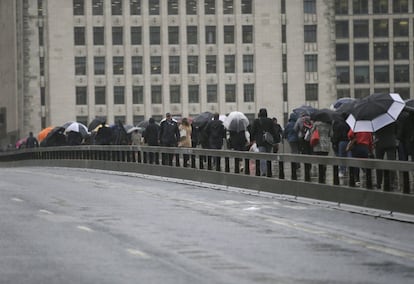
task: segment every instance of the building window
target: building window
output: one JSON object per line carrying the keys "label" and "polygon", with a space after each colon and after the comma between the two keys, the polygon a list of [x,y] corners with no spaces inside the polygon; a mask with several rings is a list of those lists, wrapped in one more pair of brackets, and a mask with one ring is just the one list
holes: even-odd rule
{"label": "building window", "polygon": [[409,43],[407,42],[394,42],[394,60],[398,60],[409,59]]}
{"label": "building window", "polygon": [[189,15],[196,15],[197,13],[197,0],[186,0],[186,14]]}
{"label": "building window", "polygon": [[44,76],[45,74],[45,58],[43,57],[39,57],[39,63],[40,67],[39,65],[40,72],[39,70],[40,76]]}
{"label": "building window", "polygon": [[41,87],[40,90],[40,96],[41,102],[41,106],[45,106],[46,102],[46,89],[45,87]]}
{"label": "building window", "polygon": [[400,95],[402,99],[406,100],[410,99],[410,88],[408,87],[400,87],[402,88],[395,87],[394,90],[394,92],[399,94]]}
{"label": "building window", "polygon": [[207,26],[205,27],[206,33],[206,39],[205,37],[206,44],[215,44],[216,42],[216,26]]}
{"label": "building window", "polygon": [[244,102],[254,102],[255,99],[254,84],[244,84],[243,87],[243,94]]}
{"label": "building window", "polygon": [[178,1],[179,0],[169,0],[168,3],[168,15],[178,15],[179,8]]}
{"label": "building window", "polygon": [[121,27],[112,27],[112,44],[115,45],[123,45],[123,28]]}
{"label": "building window", "polygon": [[388,60],[389,58],[389,46],[387,42],[377,42],[379,43],[374,43],[373,50],[374,56],[374,60]]}
{"label": "building window", "polygon": [[354,82],[357,83],[369,83],[369,67],[367,66],[355,66],[354,69]]}
{"label": "building window", "polygon": [[83,27],[74,27],[74,42],[76,46],[85,45],[85,28]]}
{"label": "building window", "polygon": [[305,55],[305,72],[318,72],[318,56],[316,55]]}
{"label": "building window", "polygon": [[344,38],[348,38],[349,36],[349,32],[348,21],[344,20],[340,20],[342,21],[336,21],[335,23],[336,37],[337,39]]}
{"label": "building window", "polygon": [[93,27],[93,41],[94,45],[104,45],[104,27]]}
{"label": "building window", "polygon": [[206,15],[214,15],[215,13],[215,0],[205,0],[204,3],[205,16]]}
{"label": "building window", "polygon": [[288,85],[287,83],[283,83],[282,85],[282,89],[283,101],[286,102],[288,101]]}
{"label": "building window", "polygon": [[114,116],[114,122],[121,123],[121,124],[125,124],[126,120],[126,117],[124,116]]}
{"label": "building window", "polygon": [[124,57],[122,56],[114,56],[113,59],[113,74],[116,75],[120,75],[124,74]]}
{"label": "building window", "polygon": [[226,84],[225,87],[225,102],[228,103],[236,102],[236,85],[234,84]]}
{"label": "building window", "polygon": [[389,67],[387,66],[374,66],[374,83],[388,83],[389,81]]}
{"label": "building window", "polygon": [[131,27],[131,44],[134,45],[141,45],[142,43],[142,31],[141,27]]}
{"label": "building window", "polygon": [[253,73],[254,71],[254,59],[253,55],[243,55],[243,72],[246,73]]}
{"label": "building window", "polygon": [[150,44],[153,45],[160,45],[161,42],[160,27],[156,26],[152,26],[151,28],[150,26]]}
{"label": "building window", "polygon": [[242,0],[241,5],[241,10],[242,14],[252,14],[252,0]]}
{"label": "building window", "polygon": [[234,5],[233,0],[223,0],[223,14],[233,14],[234,12]]}
{"label": "building window", "polygon": [[178,56],[169,56],[169,73],[172,74],[179,74],[180,72],[180,57]]}
{"label": "building window", "polygon": [[345,61],[349,60],[349,48],[348,44],[336,44],[336,60],[339,61]]}
{"label": "building window", "polygon": [[111,0],[111,11],[112,15],[122,15],[123,11],[122,13],[122,0]]}
{"label": "building window", "polygon": [[181,103],[181,90],[180,85],[170,85],[170,103],[177,103],[177,104]]}
{"label": "building window", "polygon": [[86,105],[87,103],[87,87],[76,87],[76,105]]}
{"label": "building window", "polygon": [[368,14],[368,0],[353,0],[353,13],[356,14]]}
{"label": "building window", "polygon": [[368,20],[354,20],[353,25],[354,33],[354,37],[357,38],[368,38],[369,36],[369,24]]}
{"label": "building window", "polygon": [[151,70],[151,74],[161,74],[161,56],[151,56],[150,58]]}
{"label": "building window", "polygon": [[286,43],[287,35],[286,29],[286,25],[282,25],[282,43]]}
{"label": "building window", "polygon": [[207,103],[217,103],[217,85],[213,84],[208,84],[207,87]]}
{"label": "building window", "polygon": [[130,0],[130,15],[141,15],[141,0]]}
{"label": "building window", "polygon": [[409,21],[406,17],[406,19],[394,19],[393,24],[393,31],[394,37],[408,37],[409,33]]}
{"label": "building window", "polygon": [[102,86],[95,86],[95,104],[98,105],[105,105],[106,103],[106,87]]}
{"label": "building window", "polygon": [[189,103],[199,103],[199,85],[189,85],[188,88],[188,93]]}
{"label": "building window", "polygon": [[187,61],[188,69],[188,73],[191,74],[197,74],[198,72],[198,56],[188,56]]}
{"label": "building window", "polygon": [[88,116],[76,116],[76,122],[83,123],[81,124],[88,125]]}
{"label": "building window", "polygon": [[86,75],[86,57],[75,57],[75,75]]}
{"label": "building window", "polygon": [[315,25],[305,25],[304,28],[304,39],[305,43],[312,43],[317,41],[317,26]]}
{"label": "building window", "polygon": [[145,117],[141,115],[134,115],[133,118],[133,125],[137,125],[140,121],[141,122],[145,120]]}
{"label": "building window", "polygon": [[342,66],[340,67],[336,67],[336,73],[337,83],[340,84],[349,84],[350,80],[349,67],[347,66]]}
{"label": "building window", "polygon": [[187,44],[198,44],[198,39],[197,26],[187,26]]}
{"label": "building window", "polygon": [[282,72],[287,72],[287,56],[286,54],[282,54]]}
{"label": "building window", "polygon": [[335,0],[335,14],[340,15],[347,15],[348,13],[348,0]]}
{"label": "building window", "polygon": [[169,26],[168,29],[168,44],[179,44],[179,27],[177,26]]}
{"label": "building window", "polygon": [[225,61],[224,63],[225,65],[225,73],[235,73],[235,55],[225,55],[224,57]]}
{"label": "building window", "polygon": [[409,65],[394,65],[394,81],[397,83],[406,83],[410,82]]}
{"label": "building window", "polygon": [[373,13],[376,14],[387,14],[388,12],[388,0],[376,0],[372,2],[373,6]]}
{"label": "building window", "polygon": [[360,99],[365,97],[369,95],[370,95],[370,89],[368,88],[355,88],[354,92],[354,96],[356,99]]}
{"label": "building window", "polygon": [[304,13],[307,14],[316,14],[316,0],[304,0]]}
{"label": "building window", "polygon": [[354,60],[357,61],[364,61],[369,60],[369,43],[355,43],[354,46]]}
{"label": "building window", "polygon": [[318,101],[318,84],[305,84],[305,100],[308,101]]}
{"label": "building window", "polygon": [[160,9],[159,0],[149,0],[149,15],[160,15]]}
{"label": "building window", "polygon": [[144,99],[143,86],[133,86],[132,89],[132,100],[133,104],[144,104]]}
{"label": "building window", "polygon": [[234,26],[226,26],[225,24],[224,29],[224,44],[233,44],[234,42]]}
{"label": "building window", "polygon": [[393,12],[396,13],[408,13],[408,0],[394,0],[392,1],[393,5]]}
{"label": "building window", "polygon": [[337,89],[337,97],[338,99],[344,97],[350,97],[350,90],[348,89]]}
{"label": "building window", "polygon": [[216,67],[217,63],[216,62],[217,60],[216,55],[207,55],[206,58],[206,73],[216,73]]}
{"label": "building window", "polygon": [[374,88],[374,93],[390,93],[390,88]]}
{"label": "building window", "polygon": [[161,104],[162,102],[162,86],[160,85],[152,85],[151,88],[151,103],[154,104]]}
{"label": "building window", "polygon": [[253,26],[249,25],[245,26],[242,26],[242,43],[253,43]]}
{"label": "building window", "polygon": [[124,86],[114,86],[114,104],[123,104],[125,103],[124,90]]}
{"label": "building window", "polygon": [[378,20],[374,20],[373,22],[374,28],[373,26],[374,33],[374,37],[388,37],[388,19],[380,19]]}
{"label": "building window", "polygon": [[143,74],[143,60],[142,56],[132,56],[131,59],[132,70],[132,74]]}
{"label": "building window", "polygon": [[39,45],[40,46],[44,46],[44,31],[43,27],[39,27],[38,29]]}
{"label": "building window", "polygon": [[73,0],[73,14],[76,16],[80,15],[84,15],[84,0]]}
{"label": "building window", "polygon": [[93,0],[92,3],[92,14],[95,15],[101,15],[105,14],[102,12],[104,11],[103,6],[103,0]]}
{"label": "building window", "polygon": [[104,75],[105,73],[105,57],[101,56],[95,56],[94,59],[94,74],[97,75]]}

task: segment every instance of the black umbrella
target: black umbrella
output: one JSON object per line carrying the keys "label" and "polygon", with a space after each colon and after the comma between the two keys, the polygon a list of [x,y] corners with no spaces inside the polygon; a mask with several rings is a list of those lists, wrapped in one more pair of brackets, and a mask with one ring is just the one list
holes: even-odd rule
{"label": "black umbrella", "polygon": [[64,133],[65,129],[65,128],[58,126],[59,127],[54,127],[47,135],[45,139],[41,141],[40,146],[46,147],[49,146],[62,146],[66,144],[66,137]]}
{"label": "black umbrella", "polygon": [[333,120],[338,119],[341,117],[341,114],[334,111],[330,109],[324,108],[325,109],[321,109],[314,111],[316,112],[311,113],[310,118],[314,121],[320,121],[324,122],[331,123]]}
{"label": "black umbrella", "polygon": [[212,120],[213,116],[214,115],[210,112],[204,112],[200,114],[193,119],[192,124],[195,127],[200,127],[200,128],[207,124],[208,122]]}
{"label": "black umbrella", "polygon": [[299,118],[303,113],[309,115],[317,110],[317,109],[311,106],[307,105],[303,105],[294,109],[293,110],[294,113],[298,115]]}
{"label": "black umbrella", "polygon": [[350,114],[358,100],[354,100],[341,104],[336,110],[336,112],[341,113]]}
{"label": "black umbrella", "polygon": [[405,106],[405,102],[402,99],[399,94],[393,93],[389,94],[384,93],[380,94],[373,94],[360,100],[359,102],[355,103],[354,107],[346,121],[354,132],[375,132],[383,127],[396,121],[399,115]]}
{"label": "black umbrella", "polygon": [[102,117],[96,117],[96,118],[92,120],[88,126],[88,131],[91,131],[97,128],[99,125],[107,123],[106,122],[106,118]]}
{"label": "black umbrella", "polygon": [[341,106],[345,104],[350,103],[356,100],[355,98],[347,97],[343,97],[341,98],[340,98],[332,104],[332,108],[335,110],[336,110],[341,107]]}

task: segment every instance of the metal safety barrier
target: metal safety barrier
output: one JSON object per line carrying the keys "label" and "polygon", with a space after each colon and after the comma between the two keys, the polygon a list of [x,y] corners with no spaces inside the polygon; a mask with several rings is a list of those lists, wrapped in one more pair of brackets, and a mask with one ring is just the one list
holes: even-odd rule
{"label": "metal safety barrier", "polygon": [[[187,148],[109,145],[107,146],[87,145],[81,146],[46,147],[0,152],[0,167],[23,166],[57,166],[100,169],[131,172],[170,177],[244,188],[294,196],[299,196],[329,201],[404,213],[414,214],[414,184],[413,180],[414,172],[414,163],[402,161],[390,161],[375,159],[342,158],[329,156],[260,153],[225,150],[212,150],[196,148]],[[378,189],[375,182],[376,175],[380,170],[383,175],[383,185]],[[339,176],[339,167],[346,167],[348,174],[344,177]],[[266,166],[266,176],[261,176],[260,171],[261,160]],[[361,169],[361,178],[358,183],[353,168]]]}

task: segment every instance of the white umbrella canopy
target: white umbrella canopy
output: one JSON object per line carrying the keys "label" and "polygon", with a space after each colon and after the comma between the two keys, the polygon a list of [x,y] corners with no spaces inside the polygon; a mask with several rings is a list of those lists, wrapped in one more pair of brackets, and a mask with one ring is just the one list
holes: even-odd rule
{"label": "white umbrella canopy", "polygon": [[87,127],[83,124],[78,122],[72,122],[70,123],[66,123],[61,127],[65,128],[65,132],[67,133],[71,131],[80,133],[83,136],[81,137],[86,137],[90,134]]}
{"label": "white umbrella canopy", "polygon": [[223,123],[224,126],[227,130],[236,132],[245,131],[250,123],[248,119],[245,115],[244,113],[238,111],[234,111],[230,113],[229,114]]}
{"label": "white umbrella canopy", "polygon": [[355,104],[346,121],[350,127],[354,132],[374,132],[396,121],[399,115],[405,107],[405,103],[399,94],[393,93],[388,94],[374,94],[362,99]]}

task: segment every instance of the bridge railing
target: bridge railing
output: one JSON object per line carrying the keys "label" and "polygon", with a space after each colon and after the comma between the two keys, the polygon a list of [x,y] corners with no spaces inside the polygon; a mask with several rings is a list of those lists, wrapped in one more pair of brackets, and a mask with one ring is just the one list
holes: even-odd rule
{"label": "bridge railing", "polygon": [[[0,153],[0,166],[63,166],[128,171],[201,181],[231,186],[235,186],[277,193],[308,197],[330,201],[378,208],[387,210],[414,213],[414,200],[413,189],[414,163],[402,161],[391,161],[372,159],[343,158],[328,156],[261,153],[221,150],[212,150],[196,148],[183,148],[112,145],[108,146],[87,145],[72,147],[43,147],[32,149],[24,149]],[[381,189],[377,188],[375,183],[377,170],[381,170],[383,174],[383,184]],[[260,160],[266,160],[267,176],[260,176]],[[361,182],[357,184],[352,167],[361,169]],[[346,177],[339,177],[339,167],[348,168]]]}

